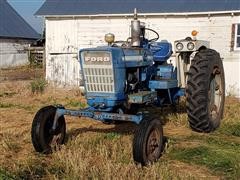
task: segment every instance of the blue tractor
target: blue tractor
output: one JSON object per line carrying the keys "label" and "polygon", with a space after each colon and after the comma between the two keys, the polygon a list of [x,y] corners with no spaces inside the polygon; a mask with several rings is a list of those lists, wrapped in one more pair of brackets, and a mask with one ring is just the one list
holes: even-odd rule
{"label": "blue tractor", "polygon": [[[135,9],[134,18],[131,23],[131,36],[125,41],[114,41],[114,34],[106,34],[105,41],[109,44],[106,46],[84,49],[80,49],[79,54],[80,63],[85,89],[85,96],[87,101],[88,107],[84,109],[76,110],[65,109],[63,106],[49,106],[41,108],[34,117],[31,132],[33,145],[36,151],[44,153],[50,153],[54,145],[63,144],[66,132],[65,115],[91,118],[105,123],[132,122],[139,125],[135,133],[133,141],[133,158],[135,162],[146,165],[159,159],[163,150],[164,145],[162,124],[159,118],[154,118],[149,114],[141,112],[141,108],[150,105],[160,107],[168,105],[177,106],[180,96],[186,96],[186,105],[190,127],[195,131],[208,133],[213,131],[218,127],[223,116],[224,100],[225,95],[224,72],[222,62],[219,53],[209,48],[209,42],[205,41],[196,40],[196,32],[192,32],[193,38],[189,37],[174,42],[175,50],[173,54],[171,42],[163,41],[158,41],[159,37],[158,33],[151,29],[145,28],[145,24],[139,21]],[[156,34],[156,38],[150,39],[145,38],[145,31],[150,31]],[[175,65],[168,61],[175,55]]]}

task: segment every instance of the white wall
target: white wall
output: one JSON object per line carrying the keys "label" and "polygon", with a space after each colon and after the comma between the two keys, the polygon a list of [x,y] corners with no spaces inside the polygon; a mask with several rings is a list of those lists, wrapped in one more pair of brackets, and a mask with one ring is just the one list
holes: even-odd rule
{"label": "white wall", "polygon": [[28,52],[24,49],[27,48],[29,46],[30,42],[25,40],[7,39],[0,39],[0,68],[5,68],[28,64]]}
{"label": "white wall", "polygon": [[[46,18],[46,37],[47,79],[56,82],[60,85],[79,85],[81,78],[79,74],[79,63],[76,58],[77,53],[80,48],[93,47],[105,44],[104,39],[104,35],[109,32],[114,33],[117,40],[126,40],[130,35],[130,23],[132,19],[127,17],[89,18],[73,18],[63,18],[56,19]],[[140,18],[140,20],[145,22],[147,27],[154,29],[160,34],[160,39],[165,39],[174,42],[174,40],[181,39],[191,35],[191,30],[196,30],[199,32],[198,39],[209,40],[211,43],[211,48],[218,50],[224,59],[227,92],[231,92],[235,95],[240,96],[240,52],[236,51],[230,52],[231,36],[232,23],[240,23],[240,16],[233,16],[229,15],[219,16],[210,16],[204,15],[200,17],[175,16],[169,17],[157,16],[153,17]],[[153,34],[148,34],[149,36],[153,36]]]}

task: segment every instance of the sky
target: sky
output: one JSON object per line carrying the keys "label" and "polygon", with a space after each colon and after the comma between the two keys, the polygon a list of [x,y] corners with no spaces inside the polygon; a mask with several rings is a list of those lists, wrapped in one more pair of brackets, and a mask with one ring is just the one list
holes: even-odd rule
{"label": "sky", "polygon": [[38,33],[42,33],[43,23],[43,19],[40,17],[38,17],[34,16],[35,12],[39,9],[44,2],[46,0],[7,0],[10,5],[28,22]]}

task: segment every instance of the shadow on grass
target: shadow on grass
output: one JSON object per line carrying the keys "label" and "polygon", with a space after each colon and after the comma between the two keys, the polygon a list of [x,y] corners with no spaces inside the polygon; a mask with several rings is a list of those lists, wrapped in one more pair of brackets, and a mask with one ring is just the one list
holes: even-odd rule
{"label": "shadow on grass", "polygon": [[[113,128],[112,125],[114,124],[110,123],[111,127],[112,128],[103,128],[102,126],[98,128],[99,127],[82,128],[71,130],[68,133],[66,138],[66,142],[70,139],[74,138],[81,134],[88,132],[107,133],[114,133],[126,135],[133,134],[138,126],[138,125],[135,124],[130,122],[125,122],[115,121],[114,126]],[[139,112],[143,112],[146,117],[150,119],[158,119],[161,123],[163,126],[170,120],[169,118],[169,114],[172,115],[182,114],[186,113],[186,106],[184,102],[179,102],[181,103],[177,106],[172,106],[172,105],[161,107],[150,106],[140,107]]]}
{"label": "shadow on grass", "polygon": [[[106,137],[114,135],[114,136],[119,135],[134,135],[134,134],[136,130],[139,126],[133,123],[129,122],[123,122],[125,123],[116,124],[111,128],[92,128],[94,127],[86,128],[85,127],[83,128],[75,129],[71,131],[68,132],[66,137],[65,142],[66,143],[70,140],[75,138],[80,134],[86,133],[89,132],[103,133],[107,135],[104,137]],[[165,149],[166,145],[168,142],[168,137],[164,136],[163,137],[163,146],[162,153]]]}
{"label": "shadow on grass", "polygon": [[126,123],[116,124],[115,123],[114,127],[108,128],[103,128],[102,126],[98,128],[97,126],[95,127],[85,128],[87,127],[71,130],[68,132],[67,139],[71,139],[76,137],[80,134],[86,133],[89,132],[106,133],[111,133],[113,132],[119,134],[126,135],[133,134],[138,126],[136,124],[129,122],[124,122]]}
{"label": "shadow on grass", "polygon": [[[140,126],[131,122],[118,122],[116,121],[115,123],[111,124],[108,125],[112,127],[111,128],[103,128],[102,126],[98,128],[97,126],[95,127],[85,128],[87,127],[71,130],[68,133],[68,137],[70,138],[78,136],[78,134],[80,134],[88,132],[106,133],[110,133],[114,132],[116,133],[125,135],[134,134],[135,130]],[[158,118],[161,122],[162,125],[165,125],[167,121],[167,120],[166,116],[161,115],[160,119],[159,116],[156,114],[155,114],[151,117],[154,118]],[[114,126],[114,127],[111,126],[115,125]],[[107,127],[107,123],[106,126]]]}

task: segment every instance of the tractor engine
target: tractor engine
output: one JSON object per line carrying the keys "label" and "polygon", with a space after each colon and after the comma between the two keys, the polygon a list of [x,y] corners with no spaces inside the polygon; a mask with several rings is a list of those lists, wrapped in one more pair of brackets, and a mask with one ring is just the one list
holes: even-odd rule
{"label": "tractor engine", "polygon": [[150,51],[139,48],[104,47],[100,48],[92,49],[85,49],[80,51],[81,62],[81,66],[83,74],[86,96],[89,107],[90,106],[101,111],[111,111],[115,108],[120,107],[125,103],[127,99],[127,95],[136,92],[140,90],[147,89],[147,73],[150,68],[153,64],[153,60]]}

